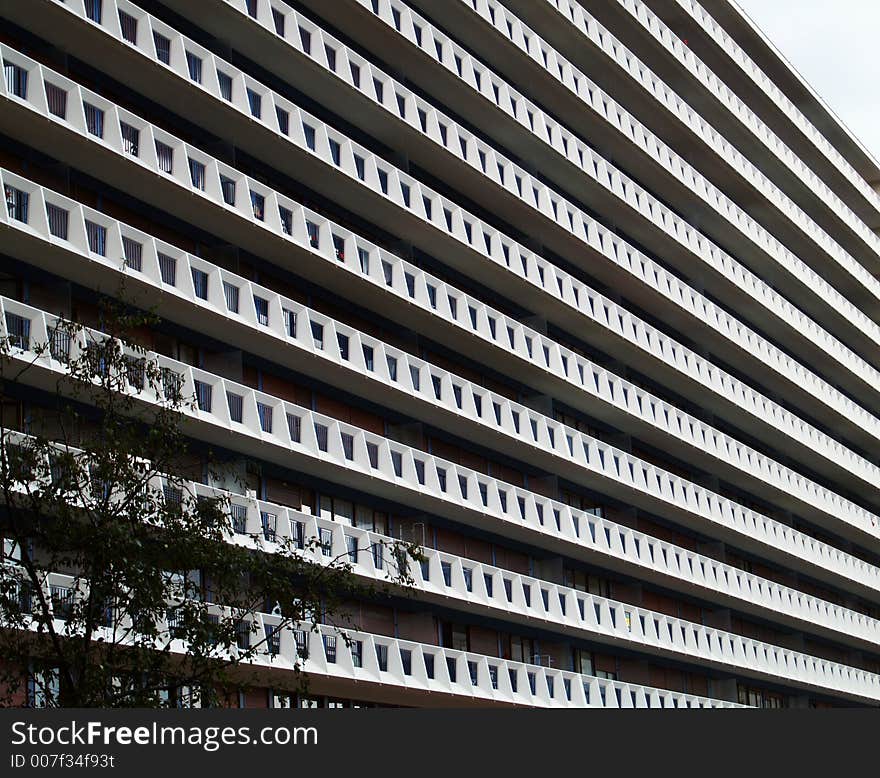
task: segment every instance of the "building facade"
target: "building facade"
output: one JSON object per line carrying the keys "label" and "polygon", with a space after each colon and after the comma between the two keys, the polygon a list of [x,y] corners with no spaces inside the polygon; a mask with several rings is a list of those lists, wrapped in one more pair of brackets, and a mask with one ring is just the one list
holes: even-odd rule
{"label": "building facade", "polygon": [[[97,328],[95,293],[124,283],[162,317],[146,343],[199,399],[190,430],[195,444],[221,445],[244,482],[231,499],[242,527],[320,539],[367,580],[382,579],[388,559],[365,551],[377,537],[416,541],[425,548],[412,595],[360,606],[352,645],[325,633],[284,632],[280,660],[266,667],[266,685],[241,694],[241,706],[470,705],[565,707],[876,706],[880,701],[880,168],[730,0],[180,0],[3,0],[0,103],[0,303],[4,335],[19,338],[22,352],[61,315]],[[271,682],[308,649],[309,692],[292,699],[274,692]],[[36,388],[17,407],[24,432],[41,411]],[[195,490],[232,487],[206,474]]]}

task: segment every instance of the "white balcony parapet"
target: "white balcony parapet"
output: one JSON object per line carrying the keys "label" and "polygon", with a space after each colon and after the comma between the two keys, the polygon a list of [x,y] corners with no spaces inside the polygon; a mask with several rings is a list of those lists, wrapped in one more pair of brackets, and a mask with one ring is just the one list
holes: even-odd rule
{"label": "white balcony parapet", "polygon": [[[801,389],[805,387],[836,412],[849,419],[871,414],[807,368],[621,239],[537,179],[308,20],[291,10],[284,30],[299,29],[311,35],[307,52],[300,36],[286,33],[287,41],[297,55],[307,57],[385,109],[391,117],[406,124],[467,163],[494,184],[517,197],[560,228],[593,246],[621,268],[689,313],[698,326],[708,326],[751,355],[758,353],[769,367]],[[799,335],[807,336],[842,367],[870,386],[880,385],[880,373],[752,273],[562,127],[507,85],[493,88],[497,106],[505,107],[497,94],[509,94],[513,107],[522,101],[528,114],[537,115],[547,135],[531,132],[629,207],[635,207],[680,244],[681,248],[711,266]],[[199,52],[227,74],[234,74],[230,95],[242,84],[259,91],[263,100],[271,97],[277,106],[286,104],[281,97],[200,47]],[[125,0],[113,0],[119,7],[181,39],[183,47],[196,45]],[[133,44],[116,34],[117,39],[154,61],[157,57],[150,43]],[[253,117],[245,100],[230,100],[230,107]],[[880,328],[865,318],[868,333],[880,344]],[[186,79],[182,64],[172,61],[166,67]],[[259,11],[256,17],[246,16],[249,22],[274,25],[274,20],[262,20]],[[210,79],[196,86],[217,97]],[[558,297],[558,290],[540,281],[541,288]],[[474,71],[503,82],[488,70],[480,71],[474,62]],[[564,223],[565,213],[583,228]],[[262,120],[273,132],[277,132],[271,118]],[[486,235],[489,225],[479,224]],[[536,256],[539,267],[545,262]],[[492,99],[485,89],[482,96]]]}
{"label": "white balcony parapet", "polygon": [[[739,45],[696,0],[676,0],[679,5],[723,50],[745,75],[759,87],[798,129],[837,169],[874,209],[880,215],[880,196],[796,106],[750,58]],[[664,46],[692,72],[704,71],[705,66],[694,57],[675,35],[671,34],[647,6],[638,0],[618,0],[632,12],[637,13],[639,19]]]}
{"label": "white balcony parapet", "polygon": [[[0,168],[3,185],[28,194],[30,209],[28,222],[10,218],[5,224],[63,249],[68,257],[88,264],[90,273],[102,272],[128,277],[214,313],[247,326],[252,332],[278,339],[291,348],[337,364],[378,382],[392,391],[405,392],[434,407],[442,407],[465,423],[487,426],[535,450],[530,456],[543,458],[543,468],[553,472],[559,457],[573,462],[570,452],[556,445],[556,439],[581,446],[583,435],[578,431],[361,332],[198,257],[193,256],[106,215]],[[581,388],[596,400],[624,410],[642,423],[651,424],[694,448],[701,459],[707,454],[738,468],[741,472],[802,503],[811,512],[843,521],[867,520],[873,528],[880,518],[751,448],[685,414],[634,385],[607,373],[597,365],[584,360],[584,368],[593,376]],[[34,228],[50,210],[64,221],[67,239]],[[89,222],[108,231],[104,255],[91,250],[87,234]],[[140,271],[126,261],[126,243],[138,246]],[[162,254],[175,264],[173,279],[157,265]],[[231,288],[240,304],[233,311],[224,292]],[[322,329],[323,346],[315,348],[314,326]],[[296,337],[298,320],[307,337]],[[427,376],[416,383],[414,373]],[[339,338],[346,339],[344,353]]]}
{"label": "white balcony parapet", "polygon": [[[331,480],[335,474],[352,485],[361,481],[369,492],[382,483],[392,487],[397,500],[418,502],[443,514],[483,526],[490,517],[502,528],[526,528],[533,542],[562,541],[568,553],[576,558],[586,549],[600,549],[620,560],[637,560],[646,570],[653,569],[721,591],[732,588],[755,597],[753,579],[728,567],[563,504],[303,408],[159,355],[156,362],[181,376],[183,396],[196,394],[196,381],[210,388],[214,403],[189,410],[189,417],[225,431],[235,433],[241,441],[256,441],[260,458],[283,461],[288,466],[308,465]],[[787,554],[852,581],[880,591],[880,570],[845,553],[653,468],[633,464],[639,460],[595,440],[577,453],[585,465],[630,482],[637,491],[652,492],[672,508],[688,510],[782,550]],[[0,297],[4,335],[7,312],[29,319],[27,342],[12,356],[32,360],[36,344],[45,343],[58,318],[19,302]],[[49,378],[65,371],[67,365],[48,352],[35,360],[35,372],[46,371]],[[768,585],[768,594],[785,608],[786,588]],[[275,423],[266,430],[257,403],[271,409]],[[146,402],[162,400],[145,389],[138,396]],[[227,392],[241,399],[233,412]],[[192,432],[198,436],[208,428],[196,425]],[[81,345],[73,342],[73,357]]]}
{"label": "white balcony parapet", "polygon": [[[485,616],[510,621],[519,617],[553,632],[653,652],[673,653],[673,658],[712,663],[722,662],[736,665],[738,671],[747,673],[755,669],[740,658],[750,652],[732,647],[750,639],[593,594],[424,546],[420,549],[426,561],[407,560],[409,575],[406,581],[394,580],[402,572],[394,555],[384,552],[396,542],[393,538],[337,520],[186,480],[179,487],[192,498],[219,498],[236,510],[236,522],[228,541],[272,553],[277,544],[289,542],[303,554],[319,564],[328,565],[339,559],[347,561],[355,574],[442,597],[444,606],[478,608]],[[799,614],[786,609],[786,613],[880,645],[880,621],[865,616],[707,558],[700,558],[699,562],[724,568],[727,577],[740,579],[764,597],[768,606],[777,608],[787,595],[789,605],[801,605]],[[161,491],[164,477],[156,475],[149,485]],[[14,445],[29,436],[12,434],[10,440]],[[691,553],[671,545],[666,553]],[[729,646],[727,654],[712,647]],[[784,651],[779,646],[769,646],[768,651]],[[645,537],[645,542],[661,542]]]}
{"label": "white balcony parapet", "polygon": [[[55,73],[49,77],[79,93],[142,132],[143,153],[135,156],[128,152],[118,124],[108,120],[106,136],[100,139],[83,129],[85,118],[82,112],[68,120],[46,113],[50,119],[148,169],[157,171],[165,182],[173,182],[262,229],[320,250],[313,253],[326,259],[338,257],[337,239],[348,245],[376,248],[341,227],[337,233],[329,221],[315,213],[312,221],[298,204],[251,179]],[[718,393],[758,419],[796,440],[813,454],[822,454],[831,462],[845,466],[865,482],[876,488],[875,466],[774,403],[595,293],[549,264],[540,264],[535,256],[513,243],[521,261],[522,272],[511,258],[510,245],[493,241],[491,232],[485,231],[483,255],[549,291],[552,284],[569,305]],[[504,348],[499,322],[524,335],[522,341],[517,334],[507,350],[517,353],[547,372],[582,388],[586,383],[580,375],[588,363],[572,351],[500,314],[496,315],[479,301],[467,299],[472,332]],[[346,259],[341,265],[381,285],[379,264],[391,275],[391,287],[406,287],[406,297],[431,305],[431,290],[453,289],[390,254],[380,251],[384,262],[375,263],[371,272],[365,272],[355,260]],[[461,221],[447,231],[473,247],[480,247],[475,230],[467,231]],[[204,165],[204,188],[195,184],[183,156]],[[223,175],[235,182],[239,195],[233,205],[223,202]],[[264,210],[258,219],[251,203],[247,203],[243,189],[257,193],[264,200]],[[158,141],[170,150],[170,173],[161,167],[154,141]],[[467,318],[461,305],[449,310],[460,326]],[[334,165],[330,144],[314,152]],[[627,396],[622,380],[610,375],[611,388]],[[43,78],[44,68],[29,60],[37,85]],[[859,528],[875,536],[880,532],[866,517]],[[15,102],[39,111],[35,88],[31,90],[32,100]],[[385,180],[399,187],[404,181],[403,174]],[[452,304],[448,298],[434,303],[443,311]],[[380,163],[371,156],[371,172],[381,171]],[[529,339],[542,347],[528,353]],[[439,216],[435,211],[433,221],[421,216],[438,227]],[[374,186],[382,186],[378,177],[369,176]],[[279,207],[289,215],[286,222]],[[403,284],[396,268],[402,269]],[[405,195],[398,191],[401,203]],[[389,287],[387,274],[383,283]],[[419,186],[413,179],[412,188]]]}
{"label": "white balcony parapet", "polygon": [[[689,130],[697,140],[712,149],[722,163],[729,166],[763,194],[766,200],[796,226],[850,278],[874,298],[880,298],[880,282],[835,241],[764,174],[673,91],[579,4],[543,0],[582,35],[590,40],[619,68],[622,75],[633,79],[643,88],[646,96],[659,102]],[[483,0],[475,5],[471,0],[460,0],[469,10],[479,14],[526,55],[544,68],[549,76],[580,97],[586,105],[617,121],[632,136],[642,135],[656,145],[661,158],[668,155],[670,171],[691,189],[706,198],[711,192],[719,203],[713,206],[751,239],[757,236],[784,257],[786,269],[793,273],[796,260],[783,246],[655,136],[548,43],[495,0]],[[737,106],[733,93],[726,89],[722,101],[738,114],[757,137],[807,184],[821,193],[829,207],[865,241],[875,255],[880,253],[880,238],[855,214],[744,105]],[[402,28],[404,3],[395,0],[387,5],[399,11]],[[379,17],[396,28],[393,14],[383,14],[380,9]],[[358,0],[365,7],[370,8],[370,0]],[[674,37],[666,28],[665,38]],[[238,6],[237,0],[225,1]]]}
{"label": "white balcony parapet", "polygon": [[[278,641],[264,641],[247,663],[263,668],[292,673],[298,666],[313,679],[324,677],[379,684],[409,691],[440,693],[483,704],[495,703],[546,708],[729,708],[746,707],[726,701],[605,679],[587,675],[380,635],[345,629],[346,641],[337,627],[322,624],[311,630],[311,624],[290,625],[271,614],[258,612],[249,619],[252,633],[262,636],[277,628]],[[71,588],[76,596],[86,593],[74,587],[75,579],[68,575],[52,573],[46,579],[46,587]],[[171,653],[183,653],[185,649],[182,639],[169,641]],[[63,631],[66,624],[60,613],[54,626]],[[96,634],[106,629],[109,640],[113,627],[101,627]],[[221,606],[210,606],[220,612]]]}

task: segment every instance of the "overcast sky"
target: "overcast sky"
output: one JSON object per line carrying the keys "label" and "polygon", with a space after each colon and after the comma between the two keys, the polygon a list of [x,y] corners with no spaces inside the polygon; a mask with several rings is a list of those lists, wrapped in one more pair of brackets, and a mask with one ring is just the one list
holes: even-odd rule
{"label": "overcast sky", "polygon": [[880,0],[736,0],[739,4],[808,82],[875,156],[880,158],[880,39]]}

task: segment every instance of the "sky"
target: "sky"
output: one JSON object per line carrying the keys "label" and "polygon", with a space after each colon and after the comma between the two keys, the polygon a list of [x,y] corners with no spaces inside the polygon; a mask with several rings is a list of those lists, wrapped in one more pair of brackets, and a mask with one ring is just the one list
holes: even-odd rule
{"label": "sky", "polygon": [[736,0],[741,7],[850,129],[876,157],[880,158],[880,61],[877,56],[880,45],[880,0],[741,0]]}

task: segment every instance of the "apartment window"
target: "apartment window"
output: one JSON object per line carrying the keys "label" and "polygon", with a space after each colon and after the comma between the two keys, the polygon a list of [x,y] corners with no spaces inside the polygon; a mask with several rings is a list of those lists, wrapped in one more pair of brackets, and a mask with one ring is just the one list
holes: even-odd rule
{"label": "apartment window", "polygon": [[261,95],[248,87],[247,89],[247,96],[250,112],[253,117],[259,119],[261,118]]}
{"label": "apartment window", "polygon": [[187,50],[186,55],[187,66],[190,78],[193,82],[201,84],[202,80],[202,59],[193,53],[188,51]]}
{"label": "apartment window", "polygon": [[267,300],[258,296],[254,295],[254,302],[256,318],[259,325],[268,326],[269,322],[269,304]]}
{"label": "apartment window", "polygon": [[289,134],[289,112],[276,105],[276,115],[279,131],[286,136]]}
{"label": "apartment window", "polygon": [[176,268],[177,260],[176,258],[162,253],[158,253],[158,258],[161,278],[163,283],[173,286],[176,286]]}
{"label": "apartment window", "polygon": [[104,122],[104,111],[96,106],[85,102],[83,104],[85,115],[87,131],[91,134],[99,138],[103,138]]}
{"label": "apartment window", "polygon": [[377,643],[375,644],[377,659],[377,661],[380,671],[387,671],[388,667],[388,645]]}
{"label": "apartment window", "polygon": [[341,162],[341,148],[339,143],[332,138],[328,138],[328,143],[330,151],[331,158],[333,162],[336,166],[339,166]]}
{"label": "apartment window", "polygon": [[102,20],[102,0],[84,0],[84,9],[87,18],[98,24],[100,24]]}
{"label": "apartment window", "polygon": [[62,118],[66,118],[67,101],[67,91],[62,88],[45,81],[45,89],[48,109],[51,114]]}
{"label": "apartment window", "polygon": [[139,129],[120,120],[120,131],[122,139],[123,151],[132,156],[137,157],[139,153]]}
{"label": "apartment window", "polygon": [[246,3],[247,13],[253,18],[257,18],[257,0],[247,0]]}
{"label": "apartment window", "polygon": [[264,221],[265,215],[265,200],[264,196],[252,190],[250,192],[250,196],[254,218],[261,221]]}
{"label": "apartment window", "polygon": [[158,165],[160,171],[167,173],[172,173],[173,167],[173,149],[169,146],[156,139],[155,143]]}
{"label": "apartment window", "polygon": [[203,271],[196,268],[191,268],[191,273],[195,296],[201,299],[207,300],[208,296],[208,275]]}
{"label": "apartment window", "polygon": [[304,549],[305,541],[305,524],[300,521],[291,521],[291,530],[292,540],[295,547],[300,550]]}
{"label": "apartment window", "polygon": [[261,514],[261,522],[264,540],[268,542],[275,542],[277,526],[277,515],[273,513],[262,511]]}
{"label": "apartment window", "polygon": [[445,585],[448,587],[452,585],[452,568],[450,562],[443,561],[441,564],[441,568],[444,581]]}
{"label": "apartment window", "polygon": [[46,211],[50,234],[55,237],[60,239],[67,240],[68,234],[69,214],[67,210],[52,204],[46,203]]}
{"label": "apartment window", "polygon": [[120,10],[119,11],[119,19],[122,36],[127,41],[135,45],[137,41],[137,28],[138,20],[134,17]]}
{"label": "apartment window", "polygon": [[74,591],[72,587],[53,585],[50,588],[50,595],[53,615],[55,619],[66,621],[69,620],[72,614],[74,602]]}
{"label": "apartment window", "polygon": [[5,314],[5,318],[7,333],[7,341],[13,346],[26,351],[29,347],[30,320],[26,318],[7,311]]}
{"label": "apartment window", "polygon": [[127,267],[138,272],[142,271],[142,244],[128,237],[123,236],[122,239],[124,259]]}
{"label": "apartment window", "polygon": [[9,185],[4,185],[4,191],[7,209],[10,217],[14,220],[26,223],[28,222],[29,195],[26,191],[20,190]]}
{"label": "apartment window", "polygon": [[227,392],[227,404],[231,420],[235,422],[241,423],[243,419],[243,398],[241,395],[228,391]]}
{"label": "apartment window", "polygon": [[336,50],[329,46],[325,44],[325,52],[329,69],[335,71],[336,69]]}
{"label": "apartment window", "polygon": [[276,34],[283,37],[285,30],[285,17],[283,12],[273,7],[272,10],[272,15]]}
{"label": "apartment window", "polygon": [[328,428],[326,425],[315,422],[314,427],[318,449],[326,453],[328,449]]}
{"label": "apartment window", "polygon": [[310,325],[314,347],[322,351],[324,347],[323,333],[324,329],[323,325],[315,321],[310,321]]}
{"label": "apartment window", "polygon": [[358,541],[357,537],[350,535],[346,535],[346,548],[350,564],[357,564],[358,546]]}
{"label": "apartment window", "polygon": [[296,337],[296,323],[297,317],[295,312],[288,309],[283,309],[284,323],[285,329],[289,336],[290,337]]}
{"label": "apartment window", "polygon": [[389,375],[389,379],[394,382],[398,381],[397,380],[397,360],[394,356],[386,355],[386,359],[388,370]]}
{"label": "apartment window", "polygon": [[106,228],[102,225],[86,220],[85,223],[88,243],[90,251],[101,256],[106,256]]}
{"label": "apartment window", "polygon": [[192,186],[202,191],[205,191],[206,177],[206,170],[204,164],[194,159],[190,158],[188,159],[191,178]]}
{"label": "apartment window", "polygon": [[344,239],[338,235],[332,234],[332,240],[334,247],[334,251],[336,259],[340,261],[344,261]]}
{"label": "apartment window", "polygon": [[281,222],[283,232],[287,235],[292,235],[292,212],[288,209],[282,206],[279,206],[279,218]]}
{"label": "apartment window", "polygon": [[8,92],[23,99],[27,98],[27,91],[28,73],[26,69],[9,61],[3,60],[5,85]]}
{"label": "apartment window", "polygon": [[220,174],[221,193],[225,204],[232,206],[235,206],[235,195],[236,183],[234,180]]}
{"label": "apartment window", "polygon": [[201,381],[196,380],[194,383],[197,402],[197,406],[200,411],[210,412],[212,403],[212,389],[211,385]]}
{"label": "apartment window", "polygon": [[154,31],[153,36],[157,59],[166,65],[170,65],[170,40],[166,37],[157,32]]}
{"label": "apartment window", "polygon": [[337,342],[340,354],[340,358],[343,360],[349,360],[349,344],[350,340],[348,336],[342,333],[337,333]]}
{"label": "apartment window", "polygon": [[260,427],[263,432],[270,433],[272,432],[272,425],[273,411],[272,407],[261,402],[257,402],[257,408]]}
{"label": "apartment window", "polygon": [[239,649],[246,651],[250,649],[251,643],[251,634],[252,630],[251,623],[247,621],[241,621],[236,626],[236,643]]}
{"label": "apartment window", "polygon": [[228,101],[232,101],[232,77],[226,73],[218,69],[216,70],[217,75],[219,90],[222,98]]}
{"label": "apartment window", "polygon": [[363,642],[359,640],[353,640],[351,643],[350,649],[352,661],[354,667],[362,667],[363,659]]}
{"label": "apartment window", "polygon": [[327,528],[319,528],[319,542],[323,556],[332,556],[332,531]]}
{"label": "apartment window", "polygon": [[303,122],[302,126],[305,140],[307,146],[310,150],[315,151],[316,145],[316,140],[315,129],[311,126]]}
{"label": "apartment window", "polygon": [[310,246],[317,249],[319,245],[319,237],[318,226],[314,222],[307,220],[306,225]]}
{"label": "apartment window", "polygon": [[228,282],[224,281],[223,286],[227,309],[231,312],[235,313],[239,313],[239,287],[236,286]]}
{"label": "apartment window", "polygon": [[365,364],[366,369],[371,372],[374,371],[374,351],[373,347],[365,344],[362,347]]}

